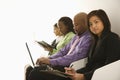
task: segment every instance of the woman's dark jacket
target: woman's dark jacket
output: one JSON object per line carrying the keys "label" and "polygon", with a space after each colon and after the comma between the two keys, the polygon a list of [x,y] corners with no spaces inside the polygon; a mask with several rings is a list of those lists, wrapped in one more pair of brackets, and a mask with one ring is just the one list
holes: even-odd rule
{"label": "woman's dark jacket", "polygon": [[92,47],[91,48],[89,55],[88,53],[89,58],[88,56],[88,62],[84,68],[77,70],[78,73],[83,73],[85,77],[85,80],[91,80],[91,78],[93,74],[96,69],[101,67],[105,65],[120,59],[120,39],[118,35],[112,32],[109,32],[108,34],[97,40],[97,43],[94,42]]}

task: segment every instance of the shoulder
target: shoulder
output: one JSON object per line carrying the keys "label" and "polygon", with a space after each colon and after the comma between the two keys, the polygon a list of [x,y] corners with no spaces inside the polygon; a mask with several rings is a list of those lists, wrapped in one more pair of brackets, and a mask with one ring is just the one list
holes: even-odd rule
{"label": "shoulder", "polygon": [[75,33],[71,32],[70,33],[71,36],[75,36]]}
{"label": "shoulder", "polygon": [[75,34],[72,32],[70,32],[66,34],[65,37],[73,37]]}
{"label": "shoulder", "polygon": [[85,38],[83,39],[93,39],[93,37],[89,31],[86,31],[84,35],[81,36]]}
{"label": "shoulder", "polygon": [[111,32],[108,36],[107,38],[111,40],[120,40],[120,39],[119,35],[113,32]]}
{"label": "shoulder", "polygon": [[113,32],[111,32],[106,38],[106,40],[105,38],[106,43],[111,44],[120,45],[120,39],[119,35]]}
{"label": "shoulder", "polygon": [[72,32],[69,32],[68,35],[65,36],[69,39],[71,39],[76,35]]}

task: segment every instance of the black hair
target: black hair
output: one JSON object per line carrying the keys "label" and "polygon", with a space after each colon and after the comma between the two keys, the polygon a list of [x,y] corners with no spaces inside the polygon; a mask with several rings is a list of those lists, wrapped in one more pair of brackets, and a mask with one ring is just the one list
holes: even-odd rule
{"label": "black hair", "polygon": [[[100,19],[103,23],[104,27],[104,29],[102,33],[101,37],[105,35],[107,34],[105,33],[111,32],[111,24],[107,15],[105,11],[101,9],[97,10],[94,10],[89,13],[87,17],[88,22],[87,20],[88,24],[89,28],[90,27],[89,20],[92,16],[96,16],[100,18]],[[94,33],[93,35],[95,36]]]}
{"label": "black hair", "polygon": [[56,22],[53,26],[57,28],[58,27]]}
{"label": "black hair", "polygon": [[68,27],[68,30],[74,32],[75,34],[73,27],[74,27],[73,24],[72,19],[69,17],[63,16],[65,17],[61,17],[58,21],[60,22],[60,21],[64,23],[64,25]]}

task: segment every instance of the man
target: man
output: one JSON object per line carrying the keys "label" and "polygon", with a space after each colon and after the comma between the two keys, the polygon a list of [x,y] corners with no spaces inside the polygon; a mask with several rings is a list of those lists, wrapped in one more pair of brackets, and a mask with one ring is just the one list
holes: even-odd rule
{"label": "man", "polygon": [[[83,12],[79,13],[74,16],[73,25],[74,23],[74,30],[76,34],[70,42],[63,48],[57,53],[47,58],[45,57],[39,58],[36,63],[37,64],[39,65],[44,63],[45,64],[49,64],[54,68],[52,69],[57,69],[61,71],[64,71],[64,67],[68,66],[73,62],[77,60],[82,59],[88,56],[87,55],[87,54],[89,50],[90,46],[92,42],[92,38],[88,30],[87,21],[87,14]],[[37,74],[34,70],[32,73],[31,71],[30,78],[29,76],[28,80],[47,80],[48,78],[43,76],[45,75],[43,74],[42,74],[37,71]],[[46,76],[49,75],[48,73]],[[56,79],[54,78],[53,78],[54,80]]]}
{"label": "man", "polygon": [[[90,52],[88,53],[89,57],[88,55],[88,61],[85,67],[79,69],[75,71],[75,70],[71,68],[67,68],[66,66],[65,70],[66,74],[72,75],[69,77],[72,79],[65,79],[64,77],[64,80],[91,80],[91,79],[95,70],[99,68],[114,62],[118,60],[120,60],[120,39],[119,35],[111,31],[111,24],[109,18],[104,10],[100,9],[97,10],[94,10],[89,13],[88,16],[88,26],[90,27],[88,27],[94,39],[93,44],[91,46]],[[102,76],[103,74],[101,72]],[[104,75],[104,76],[108,76],[106,75]],[[60,80],[62,79],[57,79]]]}

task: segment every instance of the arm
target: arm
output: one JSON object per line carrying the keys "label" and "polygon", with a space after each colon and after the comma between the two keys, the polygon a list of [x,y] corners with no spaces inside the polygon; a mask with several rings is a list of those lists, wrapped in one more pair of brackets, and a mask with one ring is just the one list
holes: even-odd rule
{"label": "arm", "polygon": [[41,65],[39,64],[45,63],[46,64],[50,64],[50,60],[56,59],[57,58],[62,57],[68,53],[70,47],[69,46],[71,45],[72,41],[62,49],[57,53],[50,56],[49,58],[43,57],[37,59],[36,64]]}
{"label": "arm", "polygon": [[49,58],[52,59],[56,58],[61,57],[67,54],[69,50],[70,46],[71,45],[73,40],[71,40],[70,43],[69,43],[64,47],[57,53],[50,56]]}
{"label": "arm", "polygon": [[106,49],[107,49],[106,52],[107,50],[106,54],[107,52],[107,58],[105,62],[105,65],[115,61],[119,59],[120,59],[120,38],[119,37],[114,35],[115,36],[111,37],[112,38],[107,41],[107,45],[108,45]]}
{"label": "arm", "polygon": [[75,34],[71,32],[69,32],[69,33],[65,35],[63,39],[57,44],[56,49],[53,49],[51,53],[52,54],[59,52],[65,45],[69,43],[74,36]]}
{"label": "arm", "polygon": [[86,57],[89,50],[90,44],[91,44],[91,40],[92,40],[90,36],[86,36],[88,37],[84,37],[81,42],[77,44],[75,48],[71,54],[60,57],[53,59],[50,60],[50,62],[52,65],[56,65],[69,66],[71,63],[72,62]]}
{"label": "arm", "polygon": [[98,68],[113,62],[119,59],[120,59],[120,39],[117,37],[115,37],[111,36],[113,37],[108,37],[104,43],[103,43],[105,47],[103,48],[106,49],[102,52],[103,54],[102,55],[103,57],[101,58],[105,57],[105,60],[101,60],[102,62],[103,63],[99,62],[95,63],[94,67],[89,71],[85,71],[87,70],[85,68],[81,69],[80,68],[77,72],[81,73],[83,70],[84,75],[86,79],[87,80],[91,79],[92,76],[95,70],[98,69]]}

